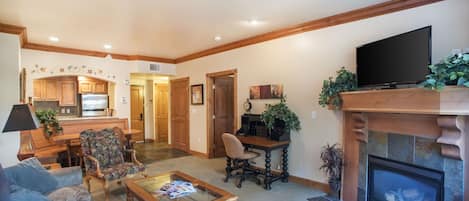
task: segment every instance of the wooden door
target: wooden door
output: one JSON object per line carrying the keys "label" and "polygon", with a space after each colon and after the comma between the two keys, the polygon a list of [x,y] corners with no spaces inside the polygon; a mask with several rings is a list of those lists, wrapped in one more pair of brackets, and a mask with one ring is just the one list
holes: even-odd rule
{"label": "wooden door", "polygon": [[213,114],[213,144],[212,146],[213,150],[213,157],[225,157],[225,150],[221,135],[226,132],[230,133],[234,133],[235,128],[234,127],[234,79],[228,76],[226,77],[219,77],[213,78]]}
{"label": "wooden door", "polygon": [[168,108],[169,110],[168,100],[169,96],[168,95],[168,85],[166,84],[156,84],[156,98],[155,96],[156,104],[156,119],[155,123],[156,133],[156,138],[157,142],[161,142],[168,143]]}
{"label": "wooden door", "polygon": [[171,97],[171,141],[172,147],[184,151],[189,152],[189,78],[181,78],[183,79],[172,80],[170,81]]}
{"label": "wooden door", "polygon": [[142,134],[137,135],[133,135],[132,138],[136,141],[144,141],[144,91],[144,87],[142,86],[132,85],[131,88],[130,98],[131,108],[131,128],[134,129],[143,130]]}
{"label": "wooden door", "polygon": [[60,81],[58,85],[59,85],[60,97],[59,102],[60,106],[76,106],[76,93],[77,95],[76,82],[74,81]]}

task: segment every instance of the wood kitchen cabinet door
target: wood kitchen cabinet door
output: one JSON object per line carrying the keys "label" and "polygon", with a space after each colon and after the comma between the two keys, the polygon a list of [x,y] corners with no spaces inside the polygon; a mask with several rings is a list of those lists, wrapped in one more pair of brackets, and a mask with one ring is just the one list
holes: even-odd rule
{"label": "wood kitchen cabinet door", "polygon": [[93,93],[93,82],[87,81],[79,81],[79,93]]}
{"label": "wood kitchen cabinet door", "polygon": [[107,92],[107,82],[98,82],[100,81],[96,82],[95,81],[93,93],[101,93],[106,94]]}
{"label": "wood kitchen cabinet door", "polygon": [[60,92],[61,90],[59,102],[60,106],[76,106],[77,102],[77,95],[76,82],[74,81],[61,81],[59,82]]}
{"label": "wood kitchen cabinet door", "polygon": [[44,99],[47,100],[58,100],[59,96],[58,95],[58,91],[57,80],[53,79],[49,80],[48,78],[46,81],[45,79],[44,95]]}
{"label": "wood kitchen cabinet door", "polygon": [[42,95],[43,93],[43,87],[45,80],[41,80],[37,79],[39,80],[34,80],[33,83],[33,95],[35,99],[40,99],[44,96]]}

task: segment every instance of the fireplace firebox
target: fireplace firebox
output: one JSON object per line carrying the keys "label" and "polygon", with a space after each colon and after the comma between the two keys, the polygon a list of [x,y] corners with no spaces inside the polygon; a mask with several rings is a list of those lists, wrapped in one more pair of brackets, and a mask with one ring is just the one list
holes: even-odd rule
{"label": "fireplace firebox", "polygon": [[367,195],[368,201],[444,201],[444,173],[441,171],[434,170],[414,165],[375,156],[369,154],[368,159],[368,174]]}

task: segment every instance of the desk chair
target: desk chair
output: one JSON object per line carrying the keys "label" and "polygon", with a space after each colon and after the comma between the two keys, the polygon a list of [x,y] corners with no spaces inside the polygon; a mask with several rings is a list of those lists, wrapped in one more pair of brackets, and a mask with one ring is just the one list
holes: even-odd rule
{"label": "desk chair", "polygon": [[[248,161],[260,156],[260,154],[256,152],[248,151],[244,148],[242,144],[237,137],[232,134],[224,133],[222,136],[222,138],[225,148],[228,163],[226,169],[227,174],[224,181],[227,182],[231,176],[232,171],[235,171],[241,169],[240,179],[237,185],[238,188],[241,188],[242,183],[245,179],[247,175],[252,175],[257,176],[261,172],[251,167]],[[256,176],[257,182],[257,184],[260,184],[260,180]],[[233,163],[230,162],[233,161]]]}

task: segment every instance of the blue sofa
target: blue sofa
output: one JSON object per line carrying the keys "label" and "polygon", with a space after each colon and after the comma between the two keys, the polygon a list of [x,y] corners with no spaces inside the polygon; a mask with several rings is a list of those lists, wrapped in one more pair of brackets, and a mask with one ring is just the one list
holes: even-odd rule
{"label": "blue sofa", "polygon": [[82,185],[82,172],[80,167],[63,168],[49,171],[43,168],[39,161],[35,158],[29,158],[12,167],[4,168],[0,168],[0,201],[67,201],[91,201],[91,195]]}

